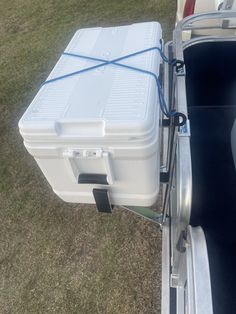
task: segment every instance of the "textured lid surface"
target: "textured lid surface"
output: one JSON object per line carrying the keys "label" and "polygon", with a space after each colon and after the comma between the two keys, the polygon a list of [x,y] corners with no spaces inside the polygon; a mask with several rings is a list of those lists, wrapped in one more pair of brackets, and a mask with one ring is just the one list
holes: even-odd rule
{"label": "textured lid surface", "polygon": [[[43,85],[19,122],[20,132],[26,140],[41,138],[59,140],[67,137],[86,138],[135,135],[145,136],[153,126],[158,106],[157,90],[155,81],[151,76],[112,65],[107,65],[88,72],[68,77]],[[102,59],[111,60],[134,52],[156,46],[160,47],[160,40],[162,36],[160,24],[156,22],[149,22],[117,27],[82,29],[76,32],[65,51],[74,54],[80,54]],[[100,62],[88,60],[66,55],[62,55],[49,76],[48,80],[98,64]],[[160,61],[160,57],[158,51],[151,51],[119,62],[154,72],[158,74]]]}

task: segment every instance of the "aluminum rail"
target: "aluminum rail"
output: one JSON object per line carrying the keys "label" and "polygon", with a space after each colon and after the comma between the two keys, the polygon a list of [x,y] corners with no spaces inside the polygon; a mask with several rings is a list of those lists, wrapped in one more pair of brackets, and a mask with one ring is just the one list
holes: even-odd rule
{"label": "aluminum rail", "polygon": [[[192,192],[192,171],[190,145],[190,134],[189,121],[187,120],[186,126],[179,129],[179,133],[173,133],[172,144],[176,146],[176,156],[171,156],[168,158],[176,159],[175,163],[171,163],[170,173],[173,173],[176,164],[177,188],[177,211],[179,214],[179,222],[183,227],[188,225],[190,219]],[[185,44],[182,40],[182,32],[185,30],[203,29],[207,28],[212,29],[224,29],[224,24],[222,21],[236,18],[236,11],[230,11],[224,10],[215,12],[203,13],[190,16],[178,23],[175,29],[173,39],[174,58],[184,61],[184,53],[183,53]],[[172,96],[169,97],[175,100],[175,110],[185,114],[188,118],[185,79],[185,68],[183,68],[181,72],[174,72]],[[166,189],[165,201],[163,205],[163,224],[165,219],[168,203],[170,196],[172,182],[171,179]],[[215,25],[209,25],[208,27],[193,24],[211,20],[217,20]],[[187,42],[190,43],[196,39],[192,39]],[[214,36],[208,36],[209,39],[211,37],[217,39]],[[171,151],[175,154],[175,148]],[[206,36],[203,36],[202,39]]]}
{"label": "aluminum rail", "polygon": [[[185,128],[181,128],[174,134],[177,139],[176,151],[172,150],[176,155],[167,157],[175,161],[173,166],[170,170],[173,174],[173,182],[169,181],[169,188],[165,189],[165,197],[169,203],[163,206],[164,214],[171,207],[171,286],[181,290],[183,286],[183,254],[176,248],[182,232],[188,227],[189,223],[191,211],[192,187],[192,170],[190,144],[190,133],[189,122],[188,119]],[[186,30],[205,29],[221,29],[223,30],[232,28],[232,26],[227,27],[226,23],[222,23],[226,20],[230,21],[236,18],[236,11],[220,11],[216,12],[199,14],[187,17],[177,25],[174,32],[173,45],[173,54],[174,58],[184,61],[184,49],[190,46],[204,41],[231,40],[236,40],[236,37],[228,36],[199,36],[184,42],[182,40],[182,32]],[[181,73],[174,72],[172,77],[170,76],[167,81],[171,82],[172,88],[169,92],[169,99],[174,99],[174,109],[185,114],[188,118],[185,80],[186,76],[185,67]],[[203,296],[194,288],[195,299],[192,307],[188,309],[188,314],[199,313],[205,313],[201,306],[198,305]],[[210,307],[212,306],[211,300],[210,289],[206,299]],[[204,21],[208,22],[210,20],[212,21],[208,27],[204,26]],[[197,281],[200,279],[199,275],[194,277]],[[194,244],[190,241],[190,247]],[[178,312],[183,313],[184,309]],[[216,19],[216,24],[212,23]],[[191,268],[189,264],[188,266],[189,270]],[[211,310],[209,307],[209,314]],[[178,300],[182,300],[180,297]]]}

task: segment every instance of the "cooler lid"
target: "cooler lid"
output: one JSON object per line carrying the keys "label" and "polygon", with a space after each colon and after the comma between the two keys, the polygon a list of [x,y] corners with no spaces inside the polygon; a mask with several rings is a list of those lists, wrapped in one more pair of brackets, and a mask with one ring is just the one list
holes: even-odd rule
{"label": "cooler lid", "polygon": [[[19,122],[20,131],[25,140],[32,141],[44,140],[49,141],[58,141],[68,138],[84,138],[88,140],[96,138],[121,138],[133,136],[143,137],[152,131],[159,111],[156,82],[150,75],[111,65],[107,65],[85,73],[71,76],[43,85]],[[91,28],[78,30],[67,47],[64,51],[74,54],[80,54],[110,60],[145,49],[156,46],[160,48],[162,35],[160,24],[156,22],[148,22],[124,26],[104,28]],[[48,80],[98,64],[99,62],[66,55],[62,55],[47,79]],[[151,51],[119,62],[143,69],[159,74],[160,56],[158,51]]]}

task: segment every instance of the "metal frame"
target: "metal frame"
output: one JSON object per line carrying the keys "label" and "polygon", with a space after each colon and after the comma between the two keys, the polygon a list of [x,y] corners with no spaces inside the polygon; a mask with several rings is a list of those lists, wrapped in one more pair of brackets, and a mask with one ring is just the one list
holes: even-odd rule
{"label": "metal frame", "polygon": [[[170,247],[168,251],[171,254],[166,263],[170,262],[169,279],[170,286],[175,287],[177,292],[177,306],[176,313],[186,313],[190,314],[197,313],[212,313],[211,289],[207,251],[204,234],[201,228],[191,228],[189,225],[191,210],[192,186],[192,174],[190,144],[190,133],[189,120],[184,129],[180,129],[174,133],[163,131],[163,150],[167,165],[170,159],[175,160],[170,170],[172,174],[171,180],[164,189],[165,195],[163,207],[164,207],[163,233],[163,237],[166,236],[166,230],[169,230],[168,240],[170,243]],[[203,36],[194,38],[184,42],[182,40],[182,32],[186,30],[205,29],[212,29],[223,30],[222,35],[227,27],[222,21],[236,18],[236,12],[232,11],[220,11],[216,12],[198,14],[186,18],[177,25],[174,34],[173,42],[166,43],[165,52],[168,56],[170,46],[173,50],[173,57],[180,60],[184,61],[184,49],[201,42],[216,41],[236,40],[236,37],[228,36]],[[188,116],[187,107],[185,81],[185,67],[181,73],[170,73],[168,66],[164,67],[164,90],[166,99],[168,103],[174,103],[174,109]],[[170,296],[163,292],[162,297],[167,299],[162,301],[163,310],[162,314],[169,314],[168,306],[164,305],[165,301],[170,302]],[[177,249],[178,241],[185,245],[185,252]],[[201,26],[201,22],[206,20],[212,20],[208,27]],[[163,239],[163,255],[166,256],[166,243]],[[176,149],[172,149],[172,157],[170,145],[176,145]],[[168,212],[171,219],[164,220]],[[166,283],[163,283],[163,290],[168,291],[165,287]],[[201,290],[201,283],[204,283],[204,290]],[[163,271],[166,271],[166,265],[163,265]],[[188,308],[185,307],[188,301]]]}
{"label": "metal frame", "polygon": [[[173,232],[175,235],[175,242],[173,245],[177,242],[181,232],[188,226],[191,212],[192,182],[191,155],[190,148],[190,134],[188,134],[184,137],[179,135],[176,157],[176,182],[177,204],[176,210],[172,213],[176,218],[175,224],[173,227]],[[199,21],[210,20],[216,20],[216,24],[208,27],[211,28],[222,28],[222,23],[219,21],[228,18],[236,18],[236,12],[232,11],[217,11],[219,12],[206,13],[195,15],[188,17],[179,23],[176,27],[174,34],[173,48],[174,57],[177,59],[184,60],[183,51],[191,45],[206,41],[215,41],[219,39],[219,36],[211,36],[195,38],[185,42],[182,41],[182,32],[185,30],[194,29],[194,23],[198,23]],[[176,100],[176,110],[183,112],[187,117],[186,87],[185,89],[185,70],[182,76],[175,75],[174,78],[175,83],[172,92]],[[174,255],[173,273],[178,273],[178,260]],[[220,37],[220,40],[233,40],[232,37]]]}

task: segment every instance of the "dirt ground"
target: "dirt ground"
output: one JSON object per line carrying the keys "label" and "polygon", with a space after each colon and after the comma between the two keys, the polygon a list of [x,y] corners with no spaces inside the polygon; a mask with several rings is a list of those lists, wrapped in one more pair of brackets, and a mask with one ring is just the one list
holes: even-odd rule
{"label": "dirt ground", "polygon": [[118,25],[141,21],[157,20],[161,22],[166,40],[170,39],[175,17],[175,0],[133,0],[129,1],[99,0],[69,0],[65,1],[53,0],[0,0],[0,310],[1,314],[49,313],[116,314],[149,314],[160,313],[161,235],[157,227],[153,224],[122,210],[116,209],[112,215],[98,214],[93,206],[66,204],[56,197],[31,156],[26,152],[19,134],[17,124],[20,117],[47,76],[75,30],[82,27]]}

